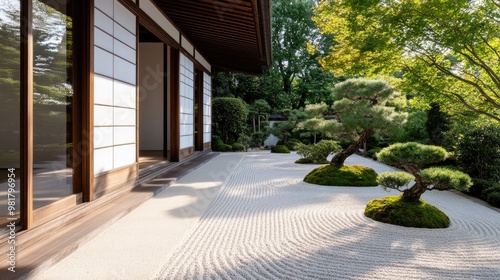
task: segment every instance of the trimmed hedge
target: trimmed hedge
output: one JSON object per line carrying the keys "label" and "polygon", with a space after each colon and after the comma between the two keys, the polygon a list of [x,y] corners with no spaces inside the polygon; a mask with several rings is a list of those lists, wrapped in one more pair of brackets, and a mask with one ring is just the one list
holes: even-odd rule
{"label": "trimmed hedge", "polygon": [[284,145],[291,151],[294,151],[297,145],[302,143],[300,142],[298,142],[290,140]]}
{"label": "trimmed hedge", "polygon": [[213,151],[218,151],[225,152],[232,151],[232,146],[230,145],[224,144],[222,140],[218,137],[217,136],[213,136],[212,139],[211,147]]}
{"label": "trimmed hedge", "polygon": [[240,143],[233,143],[232,146],[232,151],[244,151],[246,150],[244,145]]}
{"label": "trimmed hedge", "polygon": [[290,153],[290,151],[286,146],[282,145],[278,145],[271,148],[271,153]]}

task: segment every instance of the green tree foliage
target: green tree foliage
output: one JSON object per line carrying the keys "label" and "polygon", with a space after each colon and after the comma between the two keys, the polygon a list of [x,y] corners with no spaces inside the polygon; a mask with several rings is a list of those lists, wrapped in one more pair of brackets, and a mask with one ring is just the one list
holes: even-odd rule
{"label": "green tree foliage", "polygon": [[481,124],[479,125],[468,125],[464,127],[461,127],[456,139],[456,157],[463,170],[465,171],[474,177],[495,181],[500,181],[500,125],[496,124]]}
{"label": "green tree foliage", "polygon": [[262,98],[267,99],[266,93],[263,89],[263,82],[261,77],[241,73],[223,72],[219,72],[215,74],[213,81],[213,93],[214,97],[235,97],[243,99],[247,104],[253,104],[257,100]]}
{"label": "green tree foliage", "polygon": [[19,167],[19,144],[20,140],[19,131],[20,124],[19,120],[20,112],[20,23],[18,7],[14,7],[11,3],[4,3],[7,1],[1,1],[0,12],[0,97],[2,104],[0,107],[0,133],[2,136],[0,151],[0,163],[4,166]]}
{"label": "green tree foliage", "polygon": [[[68,136],[64,124],[68,121],[67,114],[73,93],[72,85],[73,57],[73,40],[72,35],[73,23],[70,17],[41,1],[34,1],[33,6],[32,34],[33,44],[33,103],[35,147],[35,151],[61,146],[59,150],[66,150],[65,144],[59,145],[55,144],[67,141]],[[1,1],[0,10],[0,98],[3,104],[0,109],[0,132],[3,136],[2,149],[19,151],[20,69],[21,65],[20,56],[21,41],[20,36],[20,25],[21,21],[19,6],[13,1]],[[42,138],[44,142],[36,142]]]}
{"label": "green tree foliage", "polygon": [[406,118],[406,113],[401,113],[396,111],[392,104],[399,96],[385,81],[379,80],[370,80],[360,78],[356,79],[350,79],[336,85],[333,91],[332,97],[334,102],[330,112],[323,112],[318,118],[324,119],[324,115],[335,117],[332,119],[322,121],[321,131],[326,135],[339,137],[354,141],[349,146],[338,153],[332,158],[331,165],[343,165],[346,158],[359,150],[369,137],[376,132],[388,134],[392,134],[398,131],[404,123]]}
{"label": "green tree foliage", "polygon": [[447,131],[451,128],[451,121],[449,116],[445,113],[441,111],[440,105],[434,103],[429,106],[432,107],[428,110],[426,124],[426,128],[429,138],[430,144],[435,145],[441,146],[443,143],[443,133]]}
{"label": "green tree foliage", "polygon": [[429,136],[427,130],[427,112],[420,110],[409,110],[407,120],[405,124],[403,125],[403,129],[393,137],[389,139],[391,143],[400,142],[409,142],[414,141],[418,142],[425,143],[429,142]]}
{"label": "green tree foliage", "polygon": [[285,143],[289,141],[287,140],[291,137],[292,133],[296,128],[299,123],[303,121],[307,118],[307,114],[305,113],[303,109],[297,109],[289,110],[287,109],[283,111],[283,114],[287,119],[284,121],[275,122],[270,129],[270,133],[274,135]]}
{"label": "green tree foliage", "polygon": [[[378,153],[377,158],[382,162],[391,165],[402,167],[412,175],[412,176],[399,172],[385,172],[379,175],[378,182],[382,187],[387,188],[395,189],[402,192],[402,201],[418,201],[423,193],[428,190],[444,190],[452,188],[462,191],[468,190],[472,183],[471,179],[467,174],[457,171],[438,167],[422,168],[430,164],[442,161],[446,158],[448,152],[439,146],[425,145],[413,142],[407,143],[397,143],[383,149]],[[413,186],[407,187],[412,178],[415,182]]]}
{"label": "green tree foliage", "polygon": [[219,97],[213,99],[212,110],[213,131],[214,135],[218,135],[224,143],[232,143],[237,142],[240,135],[245,132],[248,113],[247,107],[241,99],[228,97]]}
{"label": "green tree foliage", "polygon": [[317,45],[324,46],[329,46],[334,42],[327,40],[330,36],[320,34],[312,19],[315,1],[311,0],[277,0],[272,2],[273,15],[272,22],[272,28],[273,64],[267,76],[275,82],[274,87],[279,86],[281,90],[289,99],[289,105],[294,109],[304,108],[307,101],[318,102],[328,96],[330,87],[334,80],[333,75],[322,70],[317,60],[318,56],[322,54],[322,49],[318,48],[310,48],[308,42],[313,42]]}
{"label": "green tree foliage", "polygon": [[321,102],[316,104],[308,104],[304,111],[308,118],[298,124],[297,129],[302,132],[300,133],[301,137],[312,137],[313,141],[313,144],[317,143],[317,138],[322,135],[321,130],[324,124],[324,118],[322,117],[324,112],[331,111],[331,103],[329,107],[326,103]]}
{"label": "green tree foliage", "polygon": [[252,120],[253,133],[258,132],[256,131],[261,132],[262,127],[261,122],[262,119],[267,120],[268,117],[271,111],[271,108],[267,102],[263,99],[258,99],[250,106],[249,111],[249,116]]}
{"label": "green tree foliage", "polygon": [[492,0],[479,1],[461,0],[445,0],[441,1],[425,0],[398,1],[392,0],[355,1],[337,0],[321,1],[315,12],[314,20],[324,34],[334,34],[336,44],[332,46],[331,53],[323,57],[321,61],[322,65],[337,75],[392,76],[397,72],[402,78],[400,86],[406,92],[411,93],[424,104],[435,102],[446,106],[447,110],[457,113],[470,112],[483,115],[500,122],[500,63],[498,65],[500,41],[500,26],[499,22],[500,2]]}
{"label": "green tree foliage", "polygon": [[302,159],[297,163],[318,163],[322,164],[327,162],[327,157],[333,153],[341,150],[341,147],[335,141],[331,140],[322,140],[315,144],[307,145],[300,143],[295,146],[298,155],[300,155]]}

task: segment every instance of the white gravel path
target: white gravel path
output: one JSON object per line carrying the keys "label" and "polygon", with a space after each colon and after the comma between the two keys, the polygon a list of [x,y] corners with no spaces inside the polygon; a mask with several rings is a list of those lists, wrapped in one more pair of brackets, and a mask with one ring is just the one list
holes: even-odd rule
{"label": "white gravel path", "polygon": [[[438,207],[451,218],[451,226],[446,229],[421,229],[400,227],[374,221],[362,215],[366,204],[371,199],[396,194],[383,191],[380,187],[329,187],[312,185],[301,181],[303,177],[316,166],[293,164],[298,155],[254,153],[245,156],[233,172],[220,193],[198,222],[185,237],[170,259],[157,275],[159,279],[500,279],[500,213],[451,192],[428,192],[422,197],[428,202]],[[369,164],[379,172],[391,168],[374,162]],[[354,155],[348,160],[352,162],[367,161]]]}

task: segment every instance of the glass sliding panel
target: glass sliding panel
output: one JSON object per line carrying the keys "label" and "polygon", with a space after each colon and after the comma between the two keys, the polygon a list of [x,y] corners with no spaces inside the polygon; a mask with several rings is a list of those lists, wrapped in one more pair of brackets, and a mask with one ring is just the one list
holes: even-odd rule
{"label": "glass sliding panel", "polygon": [[10,0],[0,0],[0,109],[0,227],[2,232],[7,230],[6,224],[13,222],[19,223],[20,197],[20,112],[20,1]]}
{"label": "glass sliding panel", "polygon": [[51,1],[33,0],[33,25],[33,54],[34,58],[33,67],[33,139],[34,143],[33,154],[33,176],[34,209],[52,203],[73,193],[72,186],[73,175],[72,160],[72,118],[73,99],[72,66],[73,62],[72,49],[72,22],[70,1]]}

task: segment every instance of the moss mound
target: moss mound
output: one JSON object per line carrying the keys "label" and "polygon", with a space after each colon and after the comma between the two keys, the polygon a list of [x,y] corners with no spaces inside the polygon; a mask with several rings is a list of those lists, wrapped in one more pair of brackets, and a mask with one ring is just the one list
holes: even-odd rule
{"label": "moss mound", "polygon": [[282,145],[278,145],[271,148],[271,153],[290,153],[290,151],[286,146]]}
{"label": "moss mound", "polygon": [[312,184],[332,186],[377,186],[377,173],[373,169],[359,165],[346,166],[344,165],[341,166],[325,165],[312,170],[304,179],[304,181]]}
{"label": "moss mound", "polygon": [[421,199],[419,201],[411,202],[406,202],[401,200],[401,196],[390,196],[380,199],[374,199],[368,202],[364,214],[371,219],[385,223],[408,227],[423,228],[448,228],[450,221],[447,215],[437,208],[427,203]]}

